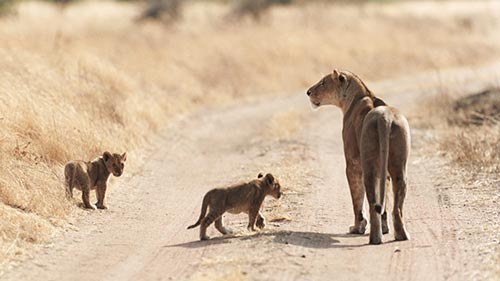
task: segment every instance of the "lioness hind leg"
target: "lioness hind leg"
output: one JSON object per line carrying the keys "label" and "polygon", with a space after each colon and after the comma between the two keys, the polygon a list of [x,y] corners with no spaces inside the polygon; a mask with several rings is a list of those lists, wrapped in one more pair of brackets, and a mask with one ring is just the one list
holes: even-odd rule
{"label": "lioness hind leg", "polygon": [[381,215],[375,211],[376,198],[375,193],[376,184],[378,183],[377,178],[374,174],[374,167],[367,167],[372,165],[365,165],[367,166],[363,175],[363,178],[366,191],[367,197],[369,204],[370,219],[370,223],[369,244],[382,244],[382,234]]}
{"label": "lioness hind leg", "polygon": [[365,193],[364,188],[361,182],[362,180],[362,175],[361,168],[356,165],[347,163],[346,173],[350,190],[353,207],[354,217],[354,225],[349,227],[349,234],[364,234],[366,230],[367,221],[363,216],[363,206]]}
{"label": "lioness hind leg", "polygon": [[403,206],[406,194],[407,187],[406,180],[406,176],[404,172],[400,172],[393,176],[393,186],[394,198],[393,219],[395,236],[395,240],[401,241],[404,240],[409,240],[410,238],[409,234],[406,229],[403,218]]}

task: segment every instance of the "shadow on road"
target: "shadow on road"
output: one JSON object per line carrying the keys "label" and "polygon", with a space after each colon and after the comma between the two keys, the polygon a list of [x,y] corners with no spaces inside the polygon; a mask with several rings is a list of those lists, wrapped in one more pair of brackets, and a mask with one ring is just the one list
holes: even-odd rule
{"label": "shadow on road", "polygon": [[166,247],[173,247],[196,248],[204,247],[208,246],[256,239],[268,237],[271,237],[274,243],[299,246],[309,248],[356,248],[366,246],[369,244],[360,244],[356,245],[348,244],[341,244],[339,240],[334,238],[353,238],[360,237],[360,235],[346,234],[334,234],[311,232],[307,232],[283,230],[281,231],[272,231],[266,232],[264,231],[249,235],[227,235],[219,237],[215,237],[206,241],[194,241],[183,243],[163,246]]}

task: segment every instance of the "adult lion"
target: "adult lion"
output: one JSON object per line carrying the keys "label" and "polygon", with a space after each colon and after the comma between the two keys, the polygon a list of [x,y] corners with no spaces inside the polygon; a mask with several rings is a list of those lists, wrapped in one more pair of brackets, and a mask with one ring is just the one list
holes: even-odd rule
{"label": "adult lion", "polygon": [[363,234],[367,223],[363,215],[363,205],[365,189],[369,204],[370,220],[370,231],[369,240],[370,244],[382,244],[382,233],[388,233],[387,218],[385,207],[385,187],[388,171],[391,179],[394,193],[393,221],[396,240],[409,240],[409,235],[405,228],[403,217],[403,205],[407,189],[406,165],[410,149],[410,134],[408,122],[405,117],[394,108],[386,105],[384,101],[374,96],[359,77],[350,72],[334,70],[331,74],[324,77],[307,91],[311,104],[315,107],[326,105],[335,105],[343,111],[343,127],[342,131],[346,164],[346,173],[351,193],[355,218],[354,225],[350,227],[350,233]]}

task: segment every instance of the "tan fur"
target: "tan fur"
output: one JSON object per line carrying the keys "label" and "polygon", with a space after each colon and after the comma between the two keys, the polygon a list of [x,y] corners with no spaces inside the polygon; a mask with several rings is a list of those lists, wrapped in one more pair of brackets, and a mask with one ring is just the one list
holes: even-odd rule
{"label": "tan fur", "polygon": [[122,175],[126,158],[126,153],[121,154],[112,154],[108,152],[104,152],[102,156],[91,162],[83,161],[72,161],[67,163],[64,170],[66,187],[67,194],[69,198],[73,198],[73,188],[75,188],[82,191],[82,200],[85,208],[96,209],[89,203],[89,196],[90,190],[96,190],[97,203],[95,204],[98,209],[107,209],[106,205],[104,204],[105,194],[107,186],[107,181],[110,174],[112,174],[117,177]]}
{"label": "tan fur", "polygon": [[368,199],[370,211],[370,244],[378,244],[382,242],[382,233],[388,233],[387,218],[385,210],[385,186],[388,171],[392,182],[394,197],[394,207],[393,212],[395,235],[396,240],[409,240],[409,235],[405,228],[403,218],[403,205],[407,189],[406,166],[410,148],[410,134],[408,122],[405,117],[394,108],[386,105],[384,101],[374,96],[359,77],[350,72],[334,70],[331,74],[327,75],[307,91],[311,104],[315,107],[326,105],[334,105],[340,108],[344,114],[342,131],[346,164],[346,173],[351,193],[355,218],[354,226],[350,227],[350,233],[363,234],[367,223],[362,213],[365,190]]}
{"label": "tan fur", "polygon": [[[203,199],[202,208],[200,216],[196,223],[188,227],[189,230],[201,224],[200,229],[200,240],[206,240],[210,238],[206,235],[206,228],[214,221],[216,229],[224,235],[232,232],[225,228],[222,223],[222,215],[226,212],[237,214],[243,212],[248,214],[249,218],[248,229],[255,232],[255,226],[261,229],[265,226],[265,220],[259,210],[266,196],[270,195],[277,199],[281,197],[281,188],[279,182],[273,175],[268,174],[264,177],[259,173],[258,178],[249,182],[236,185],[225,188],[219,188],[213,189],[206,193]],[[206,216],[208,206],[210,209]]]}

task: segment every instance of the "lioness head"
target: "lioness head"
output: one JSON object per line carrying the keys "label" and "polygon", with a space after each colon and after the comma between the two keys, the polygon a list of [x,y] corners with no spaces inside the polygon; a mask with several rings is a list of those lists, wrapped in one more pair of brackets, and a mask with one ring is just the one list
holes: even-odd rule
{"label": "lioness head", "polygon": [[107,151],[103,153],[103,159],[107,170],[115,176],[118,177],[122,175],[124,168],[124,161],[125,163],[127,157],[126,152],[120,155],[120,154],[115,153],[111,154],[111,153]]}
{"label": "lioness head", "polygon": [[268,191],[270,195],[277,199],[279,199],[282,195],[281,191],[281,187],[279,182],[273,175],[269,173],[264,177],[261,176],[263,175],[259,173],[258,178],[261,178],[263,183],[264,183],[265,187]]}
{"label": "lioness head", "polygon": [[333,105],[341,107],[347,96],[347,89],[350,83],[348,83],[349,78],[349,74],[335,69],[331,74],[327,75],[314,85],[308,89],[307,94],[313,107],[316,108],[323,105]]}

